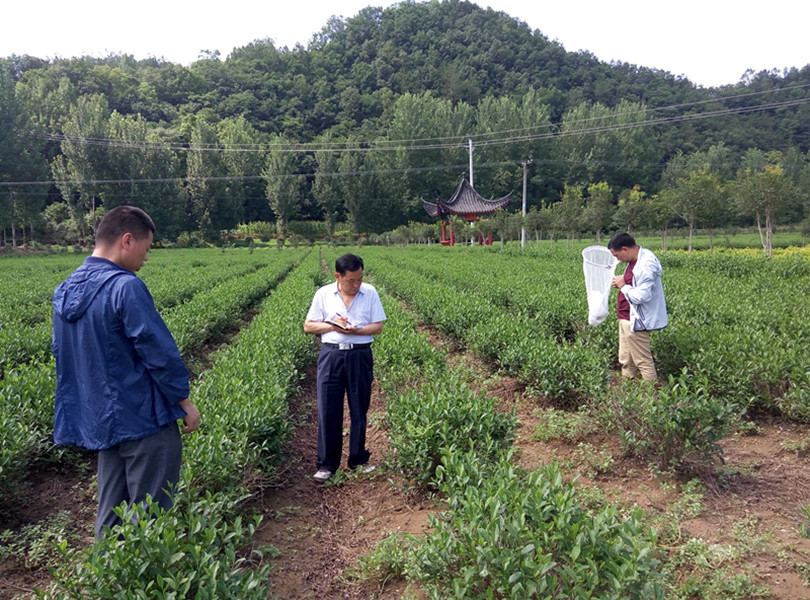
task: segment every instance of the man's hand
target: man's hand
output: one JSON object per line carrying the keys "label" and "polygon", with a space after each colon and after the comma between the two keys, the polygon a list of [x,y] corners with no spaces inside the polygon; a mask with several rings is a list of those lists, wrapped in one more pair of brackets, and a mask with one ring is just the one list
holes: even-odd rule
{"label": "man's hand", "polygon": [[617,276],[613,278],[612,285],[618,289],[621,289],[625,282],[624,281],[624,277],[622,276]]}
{"label": "man's hand", "polygon": [[183,434],[191,433],[199,428],[200,420],[200,414],[196,407],[192,404],[188,398],[186,398],[178,404],[186,412],[186,416],[183,419],[184,427],[182,431]]}

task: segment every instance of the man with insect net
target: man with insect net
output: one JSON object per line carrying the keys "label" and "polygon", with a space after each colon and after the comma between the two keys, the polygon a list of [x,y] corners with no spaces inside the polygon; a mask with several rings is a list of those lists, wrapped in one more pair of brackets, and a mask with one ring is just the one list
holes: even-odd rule
{"label": "man with insect net", "polygon": [[610,240],[608,248],[614,257],[628,265],[624,273],[613,278],[613,286],[619,289],[617,304],[617,311],[619,322],[619,350],[618,355],[623,377],[633,377],[640,372],[643,380],[657,381],[657,373],[650,345],[650,331],[664,328],[668,323],[666,306],[661,278],[662,270],[661,264],[653,252],[639,246],[629,233],[617,233]]}

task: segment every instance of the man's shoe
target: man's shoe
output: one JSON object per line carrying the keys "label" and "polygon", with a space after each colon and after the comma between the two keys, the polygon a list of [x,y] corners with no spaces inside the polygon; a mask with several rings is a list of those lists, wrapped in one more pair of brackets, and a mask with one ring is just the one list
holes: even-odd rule
{"label": "man's shoe", "polygon": [[313,478],[318,482],[322,483],[327,481],[333,474],[330,470],[326,469],[320,469],[314,474]]}
{"label": "man's shoe", "polygon": [[376,469],[376,465],[364,464],[362,465],[358,465],[352,469],[354,471],[363,474],[367,474],[372,473]]}

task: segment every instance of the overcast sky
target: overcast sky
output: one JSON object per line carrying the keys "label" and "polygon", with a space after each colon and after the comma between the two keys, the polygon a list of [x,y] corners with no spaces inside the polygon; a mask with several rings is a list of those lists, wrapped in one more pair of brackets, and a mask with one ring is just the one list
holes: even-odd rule
{"label": "overcast sky", "polygon": [[[806,0],[774,0],[764,3],[741,0],[683,0],[679,2],[651,2],[647,0],[552,0],[481,0],[476,4],[509,14],[563,45],[567,51],[587,50],[604,62],[614,60],[665,70],[705,87],[737,83],[747,68],[756,71],[806,66],[810,61],[810,44],[806,30],[810,17],[810,3]],[[27,54],[43,58],[106,55],[110,53],[132,54],[137,58],[156,57],[189,66],[203,50],[219,50],[223,58],[234,49],[258,39],[272,39],[277,47],[308,43],[314,33],[319,32],[330,16],[351,17],[367,5],[388,7],[395,2],[359,0],[319,0],[279,1],[231,0],[216,3],[205,0],[144,0],[112,3],[107,0],[41,0],[37,2],[4,2],[0,32],[0,57]]]}

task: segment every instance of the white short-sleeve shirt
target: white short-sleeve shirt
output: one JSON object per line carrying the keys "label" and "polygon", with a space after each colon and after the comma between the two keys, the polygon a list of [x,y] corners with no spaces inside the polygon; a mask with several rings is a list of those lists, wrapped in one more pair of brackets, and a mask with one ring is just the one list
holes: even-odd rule
{"label": "white short-sleeve shirt", "polygon": [[[338,315],[345,317],[352,326],[360,327],[374,323],[385,321],[386,317],[378,293],[372,284],[362,283],[349,308],[347,309],[339,293],[337,281],[320,288],[316,293],[305,320],[322,322]],[[373,335],[351,335],[334,331],[330,331],[321,335],[321,341],[328,343],[369,343],[373,341]]]}

